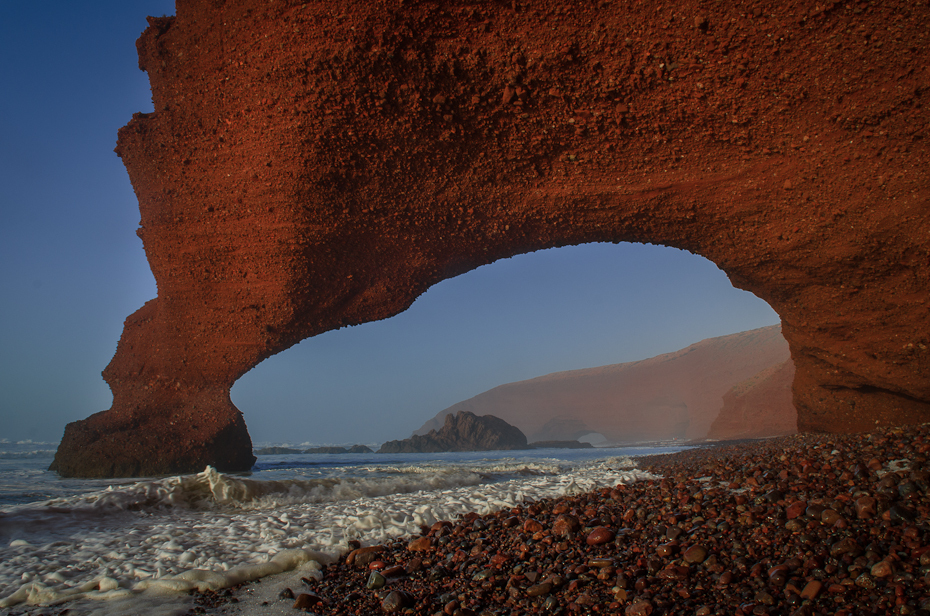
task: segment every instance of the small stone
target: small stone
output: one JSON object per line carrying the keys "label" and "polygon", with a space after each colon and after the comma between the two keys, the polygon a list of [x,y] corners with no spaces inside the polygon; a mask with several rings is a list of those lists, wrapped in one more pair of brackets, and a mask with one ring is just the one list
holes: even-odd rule
{"label": "small stone", "polygon": [[755,595],[754,600],[758,603],[771,606],[775,603],[775,599],[772,595],[765,591],[760,591]]}
{"label": "small stone", "polygon": [[799,532],[807,527],[804,524],[796,519],[788,521],[785,525],[786,529],[792,532]]}
{"label": "small stone", "polygon": [[912,522],[916,519],[917,515],[913,510],[903,505],[896,503],[883,513],[882,519],[894,522]]}
{"label": "small stone", "polygon": [[831,545],[830,550],[830,555],[836,557],[847,553],[855,556],[861,553],[863,551],[854,539],[848,537]]}
{"label": "small stone", "polygon": [[367,567],[369,563],[376,559],[376,554],[384,550],[384,546],[379,545],[358,548],[349,553],[346,559],[346,564]]}
{"label": "small stone", "polygon": [[882,560],[871,567],[870,572],[871,576],[878,578],[883,578],[891,576],[894,572],[893,568],[890,562],[886,560]]}
{"label": "small stone", "polygon": [[870,574],[864,573],[856,577],[855,584],[860,587],[867,590],[871,590],[875,588],[876,584],[874,578]]}
{"label": "small stone", "polygon": [[820,592],[822,588],[822,583],[817,580],[812,580],[808,582],[800,593],[801,599],[811,600],[817,597]]}
{"label": "small stone", "polygon": [[677,542],[669,542],[664,544],[659,545],[656,549],[656,554],[660,557],[667,558],[673,555],[677,552],[679,546],[678,546]]}
{"label": "small stone", "polygon": [[317,595],[309,593],[301,593],[297,598],[293,606],[294,609],[308,610],[326,602],[323,599]]}
{"label": "small stone", "polygon": [[533,597],[547,595],[551,592],[552,588],[552,584],[547,582],[543,582],[529,587],[526,591],[526,595]]}
{"label": "small stone", "polygon": [[825,525],[832,526],[843,517],[839,513],[832,509],[827,509],[822,512],[821,516],[821,520]]}
{"label": "small stone", "polygon": [[592,546],[601,545],[611,541],[614,539],[615,535],[614,531],[602,526],[598,526],[589,533],[586,539],[586,543]]}
{"label": "small stone", "polygon": [[293,592],[290,588],[285,588],[280,592],[278,596],[279,600],[286,600],[295,599],[295,596]]}
{"label": "small stone", "polygon": [[430,549],[432,545],[432,541],[430,537],[420,537],[413,540],[408,544],[407,549],[414,552],[420,551],[424,551]]}
{"label": "small stone", "polygon": [[654,607],[650,601],[642,600],[633,603],[626,608],[624,614],[627,616],[648,616],[652,614]]}
{"label": "small stone", "polygon": [[807,506],[806,502],[802,501],[796,501],[790,505],[786,509],[786,518],[789,520],[795,519],[803,514]]}
{"label": "small stone", "polygon": [[512,102],[516,95],[516,91],[510,86],[506,86],[503,91],[502,102],[506,105]]}
{"label": "small stone", "polygon": [[368,579],[366,584],[366,588],[370,590],[374,590],[382,588],[386,583],[385,577],[376,571],[372,571]]}
{"label": "small stone", "polygon": [[563,536],[576,532],[580,527],[580,521],[575,517],[564,513],[558,516],[552,527],[552,535]]}
{"label": "small stone", "polygon": [[418,558],[414,558],[408,561],[404,567],[404,571],[408,574],[414,573],[422,569],[422,560]]}
{"label": "small stone", "polygon": [[708,555],[707,549],[699,545],[695,545],[690,547],[684,552],[682,556],[685,561],[690,564],[699,564],[705,561]]}
{"label": "small stone", "polygon": [[405,572],[405,568],[400,565],[396,565],[389,567],[382,570],[381,573],[385,578],[389,578],[402,576]]}
{"label": "small stone", "polygon": [[613,559],[607,558],[597,558],[588,560],[588,566],[598,568],[603,568],[612,566],[615,564]]}
{"label": "small stone", "polygon": [[524,532],[533,534],[539,532],[543,530],[542,524],[535,520],[530,518],[525,521],[523,528]]}
{"label": "small stone", "polygon": [[382,601],[382,608],[385,612],[390,613],[397,612],[412,604],[412,598],[408,593],[401,591],[391,591]]}

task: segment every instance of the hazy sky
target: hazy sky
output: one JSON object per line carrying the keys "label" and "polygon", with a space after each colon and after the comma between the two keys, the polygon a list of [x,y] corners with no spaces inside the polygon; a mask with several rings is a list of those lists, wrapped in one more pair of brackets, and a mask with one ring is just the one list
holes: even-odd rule
{"label": "hazy sky", "polygon": [[[138,70],[134,41],[146,26],[145,16],[174,14],[173,2],[149,0],[71,1],[4,0],[0,17],[0,427],[0,439],[58,441],[66,423],[108,408],[113,398],[100,373],[114,353],[124,319],[157,293],[136,231],[140,215],[127,173],[113,150],[118,130],[136,112],[153,110],[146,74]],[[264,362],[240,380],[231,392],[256,442],[372,443],[405,437],[440,410],[500,384],[564,370],[637,360],[677,350],[702,339],[777,323],[778,317],[764,301],[732,287],[723,272],[701,257],[670,248],[625,244],[579,246],[524,255],[486,266],[433,287],[406,312],[392,319],[320,335]]]}

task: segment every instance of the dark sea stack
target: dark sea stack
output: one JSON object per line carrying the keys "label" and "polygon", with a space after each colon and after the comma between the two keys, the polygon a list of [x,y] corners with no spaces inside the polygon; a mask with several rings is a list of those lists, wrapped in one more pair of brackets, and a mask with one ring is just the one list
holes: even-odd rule
{"label": "dark sea stack", "polygon": [[[652,4],[543,2],[461,4],[389,2],[297,3],[281,0],[178,1],[176,17],[153,18],[137,44],[141,66],[151,82],[155,112],[138,114],[120,131],[117,147],[139,200],[142,238],[159,294],[127,320],[115,357],[103,373],[115,396],[110,411],[67,427],[56,468],[128,469],[145,466],[145,431],[164,436],[159,464],[195,471],[238,448],[229,463],[244,471],[251,456],[247,433],[224,392],[254,365],[314,334],[398,314],[432,284],[502,258],[550,247],[596,242],[649,242],[685,249],[717,263],[735,285],[765,299],[780,315],[796,369],[794,396],[800,430],[847,432],[930,420],[930,315],[925,304],[930,281],[930,150],[924,98],[930,81],[930,15],[905,0],[854,6],[784,2],[755,7],[724,3],[713,7],[687,0],[659,12]],[[170,426],[177,413],[189,426]]]}
{"label": "dark sea stack", "polygon": [[425,435],[414,435],[409,439],[385,442],[377,453],[417,453],[465,451],[519,450],[528,449],[526,436],[517,428],[497,417],[491,415],[479,416],[469,412],[460,412],[455,415],[447,415],[444,426],[439,431],[433,430]]}

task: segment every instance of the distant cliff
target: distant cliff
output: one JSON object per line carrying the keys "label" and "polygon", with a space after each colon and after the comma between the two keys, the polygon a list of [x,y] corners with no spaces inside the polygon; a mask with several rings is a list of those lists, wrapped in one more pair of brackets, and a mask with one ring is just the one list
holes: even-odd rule
{"label": "distant cliff", "polygon": [[[789,387],[794,369],[787,343],[781,334],[780,325],[704,340],[679,351],[641,361],[551,374],[533,379],[502,385],[445,409],[414,433],[423,434],[440,426],[447,415],[465,411],[481,415],[492,414],[520,428],[533,441],[576,439],[592,433],[602,434],[610,443],[676,439],[728,438],[732,435],[763,436],[796,432],[796,415]],[[752,385],[757,382],[767,385],[756,390]]]}
{"label": "distant cliff", "polygon": [[413,435],[410,439],[390,441],[383,444],[378,453],[415,453],[461,451],[478,451],[528,449],[526,436],[516,427],[497,417],[490,415],[478,416],[471,412],[461,411],[454,414],[446,414],[443,426],[438,430],[431,430],[425,435]]}
{"label": "distant cliff", "polygon": [[749,379],[736,385],[723,396],[723,407],[711,427],[707,437],[713,439],[752,438],[790,434],[797,432],[797,414],[792,402],[792,386],[795,370],[794,363],[789,360],[760,372]]}

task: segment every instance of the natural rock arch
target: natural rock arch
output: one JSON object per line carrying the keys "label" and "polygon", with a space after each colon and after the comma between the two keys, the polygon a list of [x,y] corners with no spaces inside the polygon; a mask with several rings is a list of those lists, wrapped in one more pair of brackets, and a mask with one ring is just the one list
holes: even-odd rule
{"label": "natural rock arch", "polygon": [[414,1],[307,3],[283,0],[177,0],[177,16],[153,19],[138,43],[140,66],[150,74],[155,112],[137,115],[120,131],[118,147],[140,201],[142,239],[158,286],[158,296],[128,318],[115,357],[103,373],[114,394],[113,408],[69,425],[52,467],[64,475],[127,475],[200,470],[208,463],[226,470],[246,469],[253,461],[245,423],[228,398],[231,384],[258,362],[314,334],[399,313],[432,284],[496,259],[548,247],[599,241],[652,242],[686,249],[714,261],[736,285],[764,299],[779,313],[797,370],[793,392],[801,430],[853,431],[930,419],[930,251],[926,89],[930,79],[930,20],[924,8],[901,1],[871,4],[747,3],[740,7],[691,1],[668,3],[472,2],[465,4]]}

